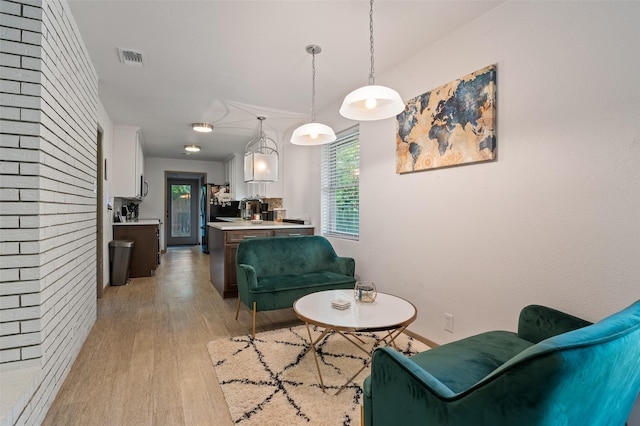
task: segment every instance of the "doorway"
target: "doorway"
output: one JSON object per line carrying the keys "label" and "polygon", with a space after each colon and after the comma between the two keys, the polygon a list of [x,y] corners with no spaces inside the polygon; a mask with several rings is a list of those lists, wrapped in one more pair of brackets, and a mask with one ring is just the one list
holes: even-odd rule
{"label": "doorway", "polygon": [[199,242],[199,217],[200,177],[192,177],[194,178],[178,177],[168,177],[166,181],[167,219],[167,246],[184,245],[197,245]]}
{"label": "doorway", "polygon": [[96,208],[97,214],[96,245],[97,249],[96,254],[96,265],[97,299],[101,298],[103,294],[104,279],[103,281],[105,259],[104,258],[104,233],[103,224],[104,216],[103,207],[103,202],[104,197],[103,192],[104,184],[103,180],[106,179],[106,162],[103,151],[103,130],[98,126],[97,133],[97,163],[96,167],[97,171],[96,181]]}

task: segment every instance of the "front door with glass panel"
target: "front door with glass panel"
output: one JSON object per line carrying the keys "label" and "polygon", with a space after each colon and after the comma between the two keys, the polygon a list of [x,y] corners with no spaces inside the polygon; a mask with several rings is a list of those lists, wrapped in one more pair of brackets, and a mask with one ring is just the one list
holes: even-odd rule
{"label": "front door with glass panel", "polygon": [[198,244],[198,239],[199,221],[198,223],[200,186],[198,180],[174,179],[167,179],[167,214],[168,228],[167,245],[194,245]]}

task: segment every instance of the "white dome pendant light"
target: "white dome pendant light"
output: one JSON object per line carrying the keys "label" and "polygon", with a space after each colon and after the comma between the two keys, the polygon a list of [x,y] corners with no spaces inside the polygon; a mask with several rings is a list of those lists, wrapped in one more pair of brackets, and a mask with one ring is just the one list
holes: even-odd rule
{"label": "white dome pendant light", "polygon": [[404,110],[405,106],[398,92],[390,88],[383,86],[375,85],[374,70],[374,50],[373,27],[373,0],[370,0],[370,11],[369,15],[370,23],[370,38],[371,68],[369,76],[369,85],[360,88],[353,91],[346,96],[339,111],[342,116],[351,120],[366,121],[380,120],[392,117],[398,114]]}
{"label": "white dome pendant light", "polygon": [[292,144],[308,146],[326,144],[336,140],[336,136],[332,128],[324,124],[315,122],[315,113],[314,109],[315,99],[315,55],[321,53],[321,47],[316,45],[310,45],[306,47],[306,52],[312,54],[312,95],[311,118],[311,122],[298,127],[293,133],[290,140]]}

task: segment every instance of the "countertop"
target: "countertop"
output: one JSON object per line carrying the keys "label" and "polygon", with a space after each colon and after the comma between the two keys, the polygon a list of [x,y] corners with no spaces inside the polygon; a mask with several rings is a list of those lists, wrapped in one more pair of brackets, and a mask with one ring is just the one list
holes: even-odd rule
{"label": "countertop", "polygon": [[113,224],[114,226],[135,225],[159,225],[161,220],[157,219],[138,219],[138,220],[126,222],[114,222]]}
{"label": "countertop", "polygon": [[314,226],[283,222],[267,221],[262,221],[262,223],[252,223],[252,221],[247,221],[235,218],[234,220],[221,222],[208,222],[207,225],[209,226],[223,231],[234,230],[263,229],[278,229],[301,228],[314,228]]}

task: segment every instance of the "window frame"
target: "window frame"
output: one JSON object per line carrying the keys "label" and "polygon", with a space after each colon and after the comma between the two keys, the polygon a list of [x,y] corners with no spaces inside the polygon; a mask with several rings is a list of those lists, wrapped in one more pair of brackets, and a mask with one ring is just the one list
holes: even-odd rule
{"label": "window frame", "polygon": [[[359,223],[360,219],[359,199],[360,191],[359,179],[360,163],[360,139],[359,124],[339,133],[335,142],[322,146],[321,171],[321,234],[328,237],[359,241],[360,231]],[[339,194],[346,201],[342,203],[338,201]],[[343,163],[338,161],[342,155]]]}

